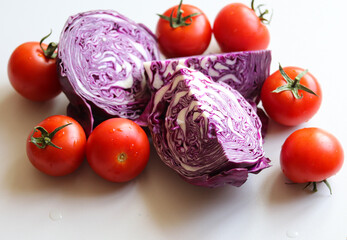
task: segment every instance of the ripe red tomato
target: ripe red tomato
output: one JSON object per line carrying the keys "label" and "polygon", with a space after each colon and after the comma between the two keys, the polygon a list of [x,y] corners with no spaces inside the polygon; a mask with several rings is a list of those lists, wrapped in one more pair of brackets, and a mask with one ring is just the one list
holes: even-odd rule
{"label": "ripe red tomato", "polygon": [[[289,67],[281,68],[266,79],[262,87],[261,94],[261,98],[263,106],[267,114],[275,121],[283,125],[290,126],[294,126],[306,122],[314,116],[320,107],[322,99],[322,94],[320,86],[315,77],[311,73],[303,71],[304,69],[297,67]],[[286,88],[284,91],[274,93],[275,89]],[[290,84],[285,80],[286,74],[292,81]],[[291,90],[297,91],[297,98]],[[295,86],[288,86],[294,84],[295,79],[297,79]]]}
{"label": "ripe red tomato", "polygon": [[62,176],[73,172],[80,166],[83,161],[85,156],[86,136],[84,131],[80,124],[71,117],[60,115],[55,115],[47,118],[41,122],[32,130],[27,139],[26,149],[27,155],[30,161],[36,168],[42,172],[52,176]]}
{"label": "ripe red tomato", "polygon": [[245,51],[265,49],[268,47],[270,40],[270,34],[263,22],[264,20],[263,15],[267,13],[267,11],[263,12],[259,18],[256,14],[255,10],[241,3],[232,3],[223,7],[216,17],[213,26],[213,33],[218,44],[223,52],[241,51]]}
{"label": "ripe red tomato", "polygon": [[98,175],[107,180],[114,182],[125,182],[134,178],[142,172],[147,164],[150,152],[150,146],[148,138],[144,130],[138,125],[131,120],[120,118],[113,118],[105,121],[98,125],[92,132],[87,141],[87,160],[92,168]]}
{"label": "ripe red tomato", "polygon": [[289,136],[284,143],[281,150],[280,159],[281,168],[285,176],[292,181],[296,183],[318,182],[323,181],[335,174],[341,169],[344,159],[344,154],[342,146],[336,138],[330,133],[318,128],[304,128],[296,131]]}
{"label": "ripe red tomato", "polygon": [[[15,90],[21,95],[29,100],[38,101],[45,101],[53,98],[58,95],[61,91],[57,70],[56,62],[56,58],[46,55],[42,49],[39,42],[26,42],[16,48],[10,57],[8,64],[8,75],[10,82]],[[43,49],[47,49],[47,45],[43,43],[42,44]]]}
{"label": "ripe red tomato", "polygon": [[[180,4],[165,11],[161,18],[159,20],[156,27],[156,33],[160,49],[163,55],[169,58],[197,55],[202,54],[208,47],[211,41],[212,31],[210,23],[206,15],[198,8],[194,6],[186,4],[182,4],[182,0]],[[172,15],[172,24],[170,24],[170,15]],[[194,15],[199,12],[201,14]],[[178,27],[174,26],[178,24]]]}

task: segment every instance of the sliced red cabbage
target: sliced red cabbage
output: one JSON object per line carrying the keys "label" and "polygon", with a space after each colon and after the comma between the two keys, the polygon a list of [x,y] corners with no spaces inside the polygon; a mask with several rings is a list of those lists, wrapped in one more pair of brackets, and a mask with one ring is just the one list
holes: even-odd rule
{"label": "sliced red cabbage", "polygon": [[170,59],[159,61],[153,61],[145,62],[144,65],[147,77],[147,82],[151,91],[155,92],[170,80],[178,65],[182,65],[199,71],[208,76],[213,80],[217,82],[223,82],[240,92],[248,101],[259,102],[260,91],[264,81],[269,76],[271,60],[271,50],[261,50],[257,51],[234,52],[218,54],[194,56],[182,58]]}
{"label": "sliced red cabbage", "polygon": [[157,153],[165,164],[177,172],[183,179],[192,184],[207,187],[216,187],[228,184],[240,186],[246,181],[249,173],[258,173],[263,169],[269,167],[270,160],[264,156],[261,132],[261,122],[255,110],[241,94],[226,84],[213,81],[200,72],[179,65],[169,79],[168,83],[157,90],[148,106],[149,113],[148,124]]}
{"label": "sliced red cabbage", "polygon": [[68,114],[78,120],[84,128],[87,134],[91,132],[93,126],[110,117],[121,117],[133,120],[138,118],[150,99],[150,94],[144,76],[143,62],[159,59],[159,52],[154,35],[146,27],[131,20],[117,12],[109,10],[87,11],[73,16],[68,19],[61,34],[58,49],[58,66],[63,91],[70,101],[68,108]]}

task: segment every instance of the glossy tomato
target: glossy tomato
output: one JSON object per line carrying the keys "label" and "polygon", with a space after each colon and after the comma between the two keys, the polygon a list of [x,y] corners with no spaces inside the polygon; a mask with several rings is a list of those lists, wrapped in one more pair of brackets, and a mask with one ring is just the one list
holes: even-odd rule
{"label": "glossy tomato", "polygon": [[310,73],[299,67],[286,67],[282,68],[280,65],[280,69],[269,76],[265,81],[262,87],[261,94],[261,98],[264,109],[270,118],[283,125],[290,126],[294,126],[306,122],[314,116],[319,109],[322,99],[322,94],[320,86],[315,77]]}
{"label": "glossy tomato", "polygon": [[30,100],[37,101],[45,101],[53,98],[58,95],[61,91],[57,70],[56,61],[54,54],[54,49],[50,52],[46,51],[49,45],[51,49],[52,44],[48,45],[40,42],[26,42],[16,48],[10,57],[8,64],[8,75],[10,82],[15,90],[24,97]]}
{"label": "glossy tomato", "polygon": [[212,31],[210,23],[206,15],[198,8],[194,6],[186,4],[182,4],[182,0],[180,4],[169,9],[162,14],[156,26],[156,33],[160,49],[163,55],[169,58],[196,55],[202,54],[208,47],[211,41]]}
{"label": "glossy tomato", "polygon": [[284,143],[281,150],[280,159],[281,168],[285,176],[292,181],[296,183],[307,183],[323,181],[335,174],[341,169],[344,159],[344,154],[342,146],[336,137],[324,130],[317,128],[304,128],[296,131],[289,136]]}
{"label": "glossy tomato", "polygon": [[98,125],[92,132],[87,141],[87,159],[92,169],[100,176],[107,180],[114,182],[125,182],[134,178],[143,171],[148,161],[150,152],[150,146],[148,138],[144,130],[138,125],[131,120],[119,118],[113,118],[105,121]]}
{"label": "glossy tomato", "polygon": [[253,6],[253,0],[251,8],[241,3],[232,3],[225,6],[216,16],[213,27],[213,33],[218,44],[223,52],[244,51],[265,49],[268,47],[270,40],[270,35],[266,25],[262,22],[266,19],[263,18],[267,11],[262,12],[258,17]]}
{"label": "glossy tomato", "polygon": [[27,139],[26,149],[29,160],[36,168],[42,172],[52,176],[62,176],[73,172],[80,166],[83,161],[85,156],[86,136],[83,129],[79,123],[73,119],[69,117],[61,115],[55,115],[45,119],[41,122],[32,130]]}

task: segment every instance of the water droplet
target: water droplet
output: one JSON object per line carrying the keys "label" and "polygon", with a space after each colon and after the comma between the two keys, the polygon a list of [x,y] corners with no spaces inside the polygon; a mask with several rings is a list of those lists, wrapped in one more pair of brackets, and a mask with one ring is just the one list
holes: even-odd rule
{"label": "water droplet", "polygon": [[293,230],[288,230],[286,233],[287,237],[290,238],[295,238],[299,236],[299,233],[297,231]]}
{"label": "water droplet", "polygon": [[49,215],[50,219],[54,221],[58,221],[62,219],[63,217],[61,211],[58,209],[54,209],[50,211]]}
{"label": "water droplet", "polygon": [[134,144],[131,144],[130,149],[131,151],[134,147]]}

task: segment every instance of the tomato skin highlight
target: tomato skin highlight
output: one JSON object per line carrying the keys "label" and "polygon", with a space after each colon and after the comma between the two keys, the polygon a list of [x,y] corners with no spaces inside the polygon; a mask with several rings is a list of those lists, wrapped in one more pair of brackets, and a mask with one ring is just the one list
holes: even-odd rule
{"label": "tomato skin highlight", "polygon": [[[208,47],[210,43],[212,36],[212,30],[211,25],[206,15],[198,8],[194,6],[187,4],[182,4],[181,8],[184,12],[182,17],[198,12],[202,13],[192,18],[192,23],[188,26],[183,26],[175,28],[172,28],[169,21],[159,18],[156,28],[156,34],[158,41],[160,50],[165,57],[169,58],[182,57],[202,54]],[[176,16],[178,7],[178,5],[165,11],[163,15],[170,17],[172,10],[174,10],[173,16]],[[186,22],[190,22],[188,19]]]}
{"label": "tomato skin highlight", "polygon": [[[56,59],[49,58],[45,57],[39,42],[26,42],[16,48],[10,57],[8,64],[8,75],[10,82],[13,87],[19,94],[28,99],[34,101],[47,101],[57,96],[61,91],[57,70]],[[43,48],[47,48],[47,44],[42,43]]]}
{"label": "tomato skin highlight", "polygon": [[335,136],[324,130],[317,128],[304,128],[296,131],[287,138],[282,147],[280,157],[280,162],[281,168],[285,176],[293,182],[296,183],[319,182],[324,180],[336,174],[342,167],[344,160],[344,154],[342,146]]}
{"label": "tomato skin highlight", "polygon": [[[28,136],[26,144],[26,149],[27,155],[32,165],[40,171],[51,176],[63,176],[71,173],[78,169],[78,168],[82,163],[85,156],[86,136],[82,127],[77,121],[67,116],[59,115],[55,115],[47,118],[38,124],[36,126],[42,126],[49,132],[53,132],[56,128],[68,123],[73,123],[58,131],[52,139],[53,143],[63,149],[59,149],[52,146],[48,146],[44,149],[40,149],[30,141],[33,129]],[[41,132],[37,132],[32,136],[37,137],[41,136]]]}
{"label": "tomato skin highlight", "polygon": [[92,132],[87,141],[87,159],[91,167],[98,175],[107,180],[113,182],[126,182],[131,180],[140,174],[144,169],[149,159],[150,151],[150,146],[148,138],[144,130],[138,125],[131,120],[119,118],[111,118],[98,125]]}
{"label": "tomato skin highlight", "polygon": [[213,33],[219,46],[223,52],[248,51],[266,49],[270,42],[270,34],[266,26],[264,25],[256,14],[254,10],[241,3],[231,3],[220,10],[215,19],[213,26]]}
{"label": "tomato skin highlight", "polygon": [[[300,83],[315,92],[319,96],[317,96],[302,90],[298,90],[299,94],[303,96],[301,99],[296,99],[293,95],[291,91],[285,91],[278,93],[271,92],[279,87],[285,85],[286,82],[278,69],[266,79],[262,87],[261,94],[261,100],[264,108],[269,117],[278,123],[287,126],[295,126],[308,121],[317,113],[321,105],[322,99],[322,93],[321,88],[316,78],[309,72],[307,73],[301,78]],[[305,70],[301,68],[288,66],[283,68],[289,77],[293,79],[300,73]]]}

